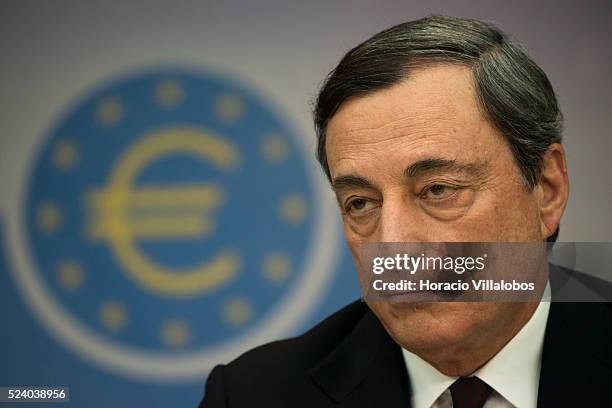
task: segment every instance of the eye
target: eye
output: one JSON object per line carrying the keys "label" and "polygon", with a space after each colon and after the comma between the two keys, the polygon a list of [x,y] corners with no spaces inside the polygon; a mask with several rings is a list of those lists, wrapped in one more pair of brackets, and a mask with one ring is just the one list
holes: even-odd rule
{"label": "eye", "polygon": [[465,214],[473,203],[476,198],[476,191],[467,184],[460,185],[437,182],[434,182],[424,187],[418,195],[418,199],[421,207],[427,214],[439,220],[446,221],[454,220]]}
{"label": "eye", "polygon": [[451,197],[457,192],[458,188],[451,186],[443,184],[432,184],[424,189],[419,196],[423,199],[433,201],[441,201]]}
{"label": "eye", "polygon": [[375,208],[377,204],[368,199],[362,198],[357,197],[349,201],[346,206],[345,209],[346,212],[357,216],[362,215]]}

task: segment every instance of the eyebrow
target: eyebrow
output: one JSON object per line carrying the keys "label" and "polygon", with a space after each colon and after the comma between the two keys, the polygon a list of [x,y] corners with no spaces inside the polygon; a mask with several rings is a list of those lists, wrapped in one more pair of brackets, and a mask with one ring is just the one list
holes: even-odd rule
{"label": "eyebrow", "polygon": [[408,178],[413,178],[429,172],[436,171],[450,170],[475,176],[481,175],[486,167],[486,163],[472,164],[464,164],[458,163],[454,160],[443,159],[439,158],[429,158],[427,159],[421,160],[414,163],[407,167],[404,171],[404,175]]}
{"label": "eyebrow", "polygon": [[[407,167],[404,171],[405,177],[412,178],[434,171],[441,171],[445,170],[465,173],[474,176],[481,176],[487,166],[487,162],[476,164],[463,164],[459,163],[455,160],[436,158],[428,158],[416,162]],[[332,189],[337,190],[343,188],[363,188],[376,189],[376,185],[364,177],[349,174],[337,177],[332,180]]]}
{"label": "eyebrow", "polygon": [[374,184],[364,177],[352,175],[343,175],[345,176],[340,176],[332,180],[332,186],[334,190],[341,188],[357,187],[362,188],[376,188]]}

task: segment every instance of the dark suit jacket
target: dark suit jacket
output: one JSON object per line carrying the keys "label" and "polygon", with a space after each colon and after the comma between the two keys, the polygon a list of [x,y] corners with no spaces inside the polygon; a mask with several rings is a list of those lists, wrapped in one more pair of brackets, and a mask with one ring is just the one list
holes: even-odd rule
{"label": "dark suit jacket", "polygon": [[[253,349],[227,365],[218,365],[209,375],[201,408],[232,407],[410,407],[410,383],[400,347],[393,341],[365,303],[357,301],[334,314],[303,335],[292,339],[276,342]],[[597,303],[551,303],[544,342],[538,400],[538,407],[612,406],[612,310],[609,304]]]}

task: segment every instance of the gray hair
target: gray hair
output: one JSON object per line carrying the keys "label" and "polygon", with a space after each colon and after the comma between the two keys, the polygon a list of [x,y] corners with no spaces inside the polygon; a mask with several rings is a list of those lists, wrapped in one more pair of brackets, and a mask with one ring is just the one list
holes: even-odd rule
{"label": "gray hair", "polygon": [[[450,63],[468,66],[472,71],[479,103],[486,117],[500,132],[508,143],[528,189],[532,190],[539,181],[543,155],[551,144],[560,143],[563,118],[552,87],[546,75],[518,44],[509,41],[505,34],[491,24],[479,20],[437,16],[430,16],[425,18],[400,24],[380,32],[348,52],[326,78],[317,97],[314,112],[314,121],[318,139],[317,148],[317,158],[327,176],[331,180],[325,147],[327,125],[343,103],[350,98],[364,96],[390,87],[407,78],[412,69],[439,63]],[[554,241],[559,230],[548,239]]]}

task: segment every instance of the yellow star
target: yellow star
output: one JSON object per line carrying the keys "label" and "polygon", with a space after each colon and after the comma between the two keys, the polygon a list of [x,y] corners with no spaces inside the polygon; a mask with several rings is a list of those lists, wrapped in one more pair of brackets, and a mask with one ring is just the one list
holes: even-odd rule
{"label": "yellow star", "polygon": [[65,290],[70,292],[74,292],[79,289],[82,285],[84,279],[84,275],[82,269],[78,261],[72,260],[64,260],[59,263],[57,270],[57,278],[59,283]]}
{"label": "yellow star", "polygon": [[227,122],[232,122],[237,120],[243,115],[244,111],[244,105],[242,101],[238,96],[231,94],[225,94],[218,97],[215,106],[215,110],[217,117]]}
{"label": "yellow star", "polygon": [[285,139],[277,135],[267,135],[262,141],[260,147],[260,153],[267,162],[271,164],[276,164],[286,159],[289,153],[289,145]]}
{"label": "yellow star", "polygon": [[37,212],[37,223],[40,229],[45,233],[50,234],[56,232],[60,226],[62,222],[62,215],[57,205],[51,202],[44,202],[39,205]]}
{"label": "yellow star", "polygon": [[122,303],[117,301],[105,301],[99,309],[99,319],[102,325],[110,331],[116,333],[122,330],[127,325],[128,319],[128,315],[126,310]]}
{"label": "yellow star", "polygon": [[279,284],[285,281],[289,277],[291,266],[289,256],[285,253],[273,253],[266,256],[263,262],[262,269],[265,278],[272,283]]}
{"label": "yellow star", "polygon": [[308,210],[306,202],[302,196],[295,194],[293,195],[289,195],[283,198],[281,202],[280,209],[280,215],[283,220],[290,224],[294,225],[298,225],[302,223],[307,216]]}
{"label": "yellow star", "polygon": [[115,97],[106,97],[100,101],[96,109],[95,115],[98,122],[103,125],[108,127],[113,126],[119,123],[123,117],[124,113],[123,111],[123,107],[119,98]]}
{"label": "yellow star", "polygon": [[175,348],[180,348],[185,346],[189,342],[191,338],[191,334],[188,326],[186,322],[182,320],[170,320],[165,322],[164,322],[161,328],[161,338],[164,344],[170,347]]}
{"label": "yellow star", "polygon": [[58,169],[63,171],[67,171],[71,169],[75,166],[79,159],[79,153],[78,149],[76,145],[73,141],[69,140],[62,140],[57,142],[54,148],[52,155],[52,162],[54,166]]}
{"label": "yellow star", "polygon": [[248,322],[252,315],[252,309],[250,305],[246,299],[242,298],[235,298],[225,302],[222,312],[223,318],[226,322],[234,326],[240,326]]}
{"label": "yellow star", "polygon": [[179,81],[173,80],[165,80],[158,84],[155,90],[155,94],[154,96],[157,103],[162,107],[166,109],[170,109],[175,107],[183,100],[184,96],[184,91],[183,87]]}

